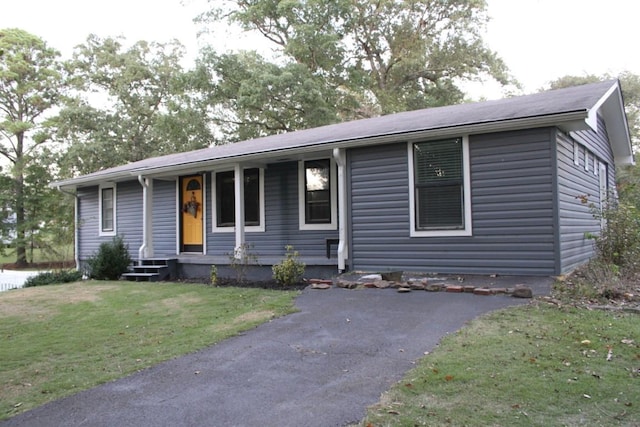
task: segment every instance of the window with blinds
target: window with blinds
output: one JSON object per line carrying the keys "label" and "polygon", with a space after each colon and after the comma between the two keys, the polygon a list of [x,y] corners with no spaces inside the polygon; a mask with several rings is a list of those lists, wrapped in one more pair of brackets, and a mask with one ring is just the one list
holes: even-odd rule
{"label": "window with blinds", "polygon": [[464,179],[462,138],[450,139],[417,143],[413,144],[415,207],[415,230],[429,230],[464,229]]}

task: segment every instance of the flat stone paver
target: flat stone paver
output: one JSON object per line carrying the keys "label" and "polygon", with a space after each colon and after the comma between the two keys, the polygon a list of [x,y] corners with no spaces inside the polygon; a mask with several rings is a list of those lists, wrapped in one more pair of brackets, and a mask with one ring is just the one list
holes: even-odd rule
{"label": "flat stone paver", "polygon": [[422,357],[435,348],[442,337],[457,330],[470,320],[489,311],[509,306],[525,304],[529,301],[505,296],[485,296],[419,291],[399,293],[391,289],[346,289],[313,290],[308,288],[295,300],[300,312],[271,321],[245,333],[193,354],[169,361],[127,377],[45,405],[1,423],[2,427],[101,426],[342,426],[360,421],[364,416],[367,406],[372,405]]}

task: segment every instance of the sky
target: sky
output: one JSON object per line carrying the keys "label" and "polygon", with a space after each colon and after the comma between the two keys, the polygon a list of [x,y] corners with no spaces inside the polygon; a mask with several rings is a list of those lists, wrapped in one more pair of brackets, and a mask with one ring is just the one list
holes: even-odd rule
{"label": "sky", "polygon": [[[614,75],[626,70],[640,75],[640,55],[635,47],[638,41],[637,21],[640,3],[632,0],[503,0],[487,0],[490,20],[484,40],[506,63],[512,74],[522,85],[524,94],[534,92],[546,86],[549,81],[565,75],[603,74],[608,73]],[[0,0],[0,28],[20,28],[39,36],[62,53],[64,59],[70,57],[74,46],[83,43],[90,33],[101,37],[123,36],[130,42],[141,40],[164,42],[176,38],[187,48],[188,68],[203,41],[197,35],[200,27],[192,21],[197,14],[208,8],[205,0]],[[210,41],[220,50],[239,48],[255,49],[256,40],[231,34]],[[503,95],[497,86],[490,84],[471,86],[472,98],[496,98]]]}

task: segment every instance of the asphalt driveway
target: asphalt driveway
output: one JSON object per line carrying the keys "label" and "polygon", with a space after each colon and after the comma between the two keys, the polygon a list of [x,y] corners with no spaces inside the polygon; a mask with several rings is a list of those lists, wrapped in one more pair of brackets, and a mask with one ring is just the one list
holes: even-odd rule
{"label": "asphalt driveway", "polygon": [[[342,426],[363,419],[367,406],[377,402],[381,394],[402,377],[425,352],[432,351],[443,336],[457,330],[469,320],[489,311],[530,301],[509,297],[417,291],[405,294],[389,289],[348,290],[333,288],[329,290],[306,289],[296,302],[300,312],[266,323],[242,335],[225,341],[206,349],[156,366],[133,375],[45,405],[1,423],[2,427],[17,426],[279,426]],[[550,279],[538,278],[539,285],[533,292],[544,293]]]}

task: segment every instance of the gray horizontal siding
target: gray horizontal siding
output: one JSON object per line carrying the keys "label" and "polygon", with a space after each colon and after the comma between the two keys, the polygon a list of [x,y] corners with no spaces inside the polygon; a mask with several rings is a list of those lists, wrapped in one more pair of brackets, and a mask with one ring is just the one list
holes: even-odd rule
{"label": "gray horizontal siding", "polygon": [[[137,181],[119,183],[116,187],[116,230],[118,235],[123,237],[124,241],[128,244],[130,255],[135,258],[142,241],[142,190]],[[79,258],[84,261],[97,251],[101,243],[112,241],[113,237],[99,235],[99,187],[93,186],[79,189],[77,193],[79,202],[78,220],[79,232]]]}
{"label": "gray horizontal siding", "polygon": [[80,259],[85,260],[95,252],[96,252],[101,242],[107,240],[99,237],[99,201],[98,203],[99,190],[97,186],[82,188],[77,191],[78,203],[78,216],[77,220],[78,230],[78,250]]}
{"label": "gray horizontal siding", "polygon": [[[600,222],[593,215],[592,206],[600,206],[599,176],[594,175],[592,164],[587,172],[584,166],[584,155],[582,150],[579,165],[574,164],[573,153],[574,141],[589,150],[601,162],[611,165],[613,156],[606,135],[604,124],[600,119],[599,132],[587,131],[573,132],[570,137],[558,131],[557,138],[559,232],[561,236],[560,245],[560,253],[561,273],[569,272],[592,257],[594,253],[593,241],[586,237],[586,233],[597,234],[600,230]],[[609,174],[608,180],[612,183],[615,176],[615,167],[608,166]],[[580,196],[587,196],[587,203],[582,203]]]}
{"label": "gray horizontal siding", "polygon": [[[265,232],[245,232],[245,242],[250,245],[252,253],[258,256],[258,261],[263,257],[282,257],[285,252],[285,246],[291,245],[299,252],[302,257],[326,257],[326,238],[337,238],[338,231],[299,230],[298,205],[298,162],[284,162],[269,165],[265,170]],[[232,254],[235,243],[235,233],[212,233],[211,220],[212,215],[208,215],[209,221],[207,227],[207,254],[215,256],[228,256]],[[211,191],[208,191],[208,208],[211,213],[215,206]]]}
{"label": "gray horizontal siding", "polygon": [[553,274],[555,267],[554,257],[553,184],[551,162],[551,131],[546,129],[531,131],[472,136],[470,140],[473,237],[409,237],[408,169],[406,143],[401,143],[350,151],[350,179],[352,259],[354,269],[372,271],[399,269],[407,271],[440,272],[444,273]]}
{"label": "gray horizontal siding", "polygon": [[129,251],[132,258],[138,259],[138,250],[142,244],[143,211],[142,188],[140,184],[136,181],[121,183],[117,185],[117,234],[122,237],[129,246]]}
{"label": "gray horizontal siding", "polygon": [[170,255],[174,255],[176,252],[177,236],[176,238],[177,226],[176,221],[177,207],[176,196],[177,186],[176,181],[154,180],[153,185],[153,234],[154,254],[157,256]]}

